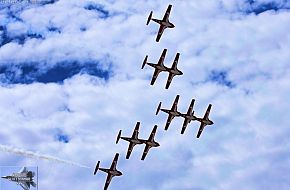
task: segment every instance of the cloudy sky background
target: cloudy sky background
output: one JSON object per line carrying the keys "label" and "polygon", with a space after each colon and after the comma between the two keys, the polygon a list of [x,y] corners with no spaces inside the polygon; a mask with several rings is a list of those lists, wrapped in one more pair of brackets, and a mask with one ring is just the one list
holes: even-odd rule
{"label": "cloudy sky background", "polygon": [[[102,188],[106,177],[104,173],[92,174],[95,163],[100,159],[102,167],[109,167],[116,152],[121,153],[118,168],[123,172],[123,176],[112,180],[110,189],[129,190],[226,190],[239,189],[248,190],[273,189],[287,190],[290,185],[290,127],[290,98],[290,36],[289,32],[290,14],[290,0],[187,0],[165,1],[102,0],[98,1],[62,0],[55,1],[43,0],[36,3],[27,2],[12,4],[6,1],[0,1],[0,144],[36,152],[87,165],[90,169],[38,159],[29,158],[5,152],[0,152],[0,165],[39,165],[39,189],[53,189],[90,190]],[[186,112],[192,98],[196,98],[195,111],[198,116],[203,116],[208,104],[213,104],[210,118],[216,123],[206,129],[199,140],[195,138],[199,124],[194,122],[189,125],[184,135],[180,134],[183,119],[178,118],[173,121],[168,131],[163,130],[167,115],[161,113],[155,117],[156,107],[161,100],[165,108],[170,107],[177,93],[181,95],[178,107],[179,111]],[[156,123],[159,127],[156,137],[161,146],[150,151],[145,161],[140,160],[144,146],[136,146],[129,161],[125,159],[128,143],[122,140],[115,146],[116,135],[121,128],[125,136],[130,136],[137,121],[141,122],[140,137],[147,138]],[[150,67],[140,70],[145,55],[149,56],[149,62],[156,62],[164,48],[168,49],[165,65],[170,66],[177,51],[181,54],[178,67],[185,75],[174,78],[169,90],[164,90],[167,74],[161,73],[153,87],[149,85],[153,71]],[[149,26],[145,25],[149,11],[154,10],[153,17],[162,18],[169,3],[173,5],[170,19],[177,27],[165,30],[159,44],[155,42],[158,25],[152,22]]]}

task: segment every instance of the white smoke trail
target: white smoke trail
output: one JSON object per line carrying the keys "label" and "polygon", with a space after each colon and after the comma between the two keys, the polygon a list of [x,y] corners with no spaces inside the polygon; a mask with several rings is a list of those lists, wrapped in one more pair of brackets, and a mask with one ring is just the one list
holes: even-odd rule
{"label": "white smoke trail", "polygon": [[87,168],[91,168],[89,167],[84,165],[69,161],[61,159],[51,156],[35,153],[31,151],[27,151],[22,149],[16,148],[9,146],[4,145],[0,145],[0,151],[8,152],[11,153],[28,157],[52,161],[60,163],[63,163],[80,167]]}

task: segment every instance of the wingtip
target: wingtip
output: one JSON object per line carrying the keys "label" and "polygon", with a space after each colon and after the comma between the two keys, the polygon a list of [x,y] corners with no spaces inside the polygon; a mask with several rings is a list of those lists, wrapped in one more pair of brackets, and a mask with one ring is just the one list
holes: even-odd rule
{"label": "wingtip", "polygon": [[181,133],[182,134],[184,134],[185,130],[186,129],[182,128]]}
{"label": "wingtip", "polygon": [[201,133],[198,133],[196,137],[196,138],[200,138]]}
{"label": "wingtip", "polygon": [[145,159],[145,158],[142,154],[141,160],[144,161]]}

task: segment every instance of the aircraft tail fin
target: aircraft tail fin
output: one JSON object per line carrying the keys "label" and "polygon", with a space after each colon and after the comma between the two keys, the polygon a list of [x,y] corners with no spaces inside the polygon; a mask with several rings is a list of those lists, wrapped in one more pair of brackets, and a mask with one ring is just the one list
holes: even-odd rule
{"label": "aircraft tail fin", "polygon": [[147,63],[148,56],[147,54],[143,62],[141,69],[145,68],[144,67]]}
{"label": "aircraft tail fin", "polygon": [[116,142],[117,145],[120,139],[122,130],[120,130],[117,137]]}
{"label": "aircraft tail fin", "polygon": [[162,104],[162,102],[160,102],[158,106],[156,111],[156,115],[158,115],[159,112]]}
{"label": "aircraft tail fin", "polygon": [[99,168],[100,162],[101,161],[98,161],[94,171],[94,174],[95,176]]}
{"label": "aircraft tail fin", "polygon": [[148,17],[146,25],[148,25],[150,22],[152,17],[153,11],[151,11]]}

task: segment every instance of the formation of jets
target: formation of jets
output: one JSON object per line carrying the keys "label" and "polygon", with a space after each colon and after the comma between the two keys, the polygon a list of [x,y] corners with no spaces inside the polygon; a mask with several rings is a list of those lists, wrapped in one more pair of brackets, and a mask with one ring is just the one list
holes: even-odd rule
{"label": "formation of jets", "polygon": [[126,157],[126,159],[129,159],[130,156],[132,151],[133,151],[134,146],[138,144],[144,144],[146,145],[144,150],[143,153],[141,160],[143,160],[146,158],[147,154],[152,147],[158,147],[160,146],[159,143],[154,140],[157,128],[157,125],[155,125],[148,139],[147,140],[141,139],[138,138],[140,125],[140,121],[139,123],[138,121],[133,132],[132,137],[122,137],[121,134],[122,130],[120,130],[117,137],[116,144],[118,143],[120,139],[122,139],[129,142],[129,145]]}
{"label": "formation of jets", "polygon": [[169,68],[164,65],[164,61],[167,51],[167,49],[164,49],[160,57],[158,62],[156,64],[147,62],[148,58],[148,55],[146,55],[141,68],[143,69],[146,64],[154,68],[155,70],[150,84],[153,85],[155,82],[160,72],[167,72],[169,73],[166,85],[166,87],[164,88],[168,89],[174,76],[184,74],[179,70],[178,70],[177,66],[179,59],[180,53],[177,53],[175,57],[174,61],[171,67],[172,68]]}
{"label": "formation of jets", "polygon": [[199,138],[205,127],[205,126],[210,125],[214,124],[213,123],[209,118],[210,111],[212,106],[213,105],[209,104],[205,114],[204,117],[200,118],[194,115],[193,107],[194,105],[195,99],[192,99],[192,100],[189,107],[187,112],[186,113],[182,113],[177,110],[177,106],[179,99],[180,96],[178,94],[175,99],[171,108],[172,109],[163,109],[161,108],[162,102],[160,102],[157,108],[156,114],[157,116],[160,110],[168,114],[168,117],[165,126],[165,130],[168,130],[172,120],[176,117],[183,117],[184,119],[183,125],[182,127],[181,134],[185,134],[184,133],[188,125],[191,121],[196,121],[200,122],[200,126],[198,131],[197,138]]}
{"label": "formation of jets", "polygon": [[[184,133],[188,125],[192,121],[196,121],[200,122],[200,126],[198,131],[197,138],[199,138],[202,133],[204,129],[207,125],[211,125],[214,123],[209,118],[209,116],[212,105],[210,103],[204,116],[200,118],[195,115],[193,110],[195,99],[192,100],[188,109],[187,113],[182,113],[178,111],[177,106],[179,99],[180,95],[177,95],[170,110],[168,109],[161,108],[163,102],[160,102],[158,106],[156,112],[156,116],[161,111],[168,114],[167,122],[166,120],[165,130],[168,130],[172,120],[176,117],[180,117],[184,118],[183,127],[182,125],[181,134],[185,134]],[[117,145],[120,139],[129,142],[128,151],[127,149],[126,159],[129,159],[132,152],[135,146],[145,144],[145,147],[142,155],[141,160],[145,160],[146,157],[149,151],[152,147],[159,147],[160,144],[154,140],[157,129],[157,125],[154,126],[150,135],[148,139],[142,139],[137,136],[139,136],[140,122],[137,122],[131,137],[122,137],[122,130],[120,130],[117,136],[116,143]],[[177,66],[180,57],[180,53],[177,53],[173,62],[171,68],[164,66],[164,60],[168,49],[164,49],[157,63],[152,63],[148,62],[148,55],[146,55],[141,68],[144,69],[145,65],[149,65],[149,66],[154,68],[155,70],[150,84],[153,86],[158,76],[161,72],[168,72],[168,77],[165,89],[168,89],[174,77],[178,75],[183,75],[183,72],[178,69]],[[160,25],[160,27],[156,38],[156,42],[159,42],[161,37],[163,33],[166,28],[174,28],[175,26],[169,20],[169,16],[171,11],[172,5],[169,5],[164,16],[162,20],[152,18],[153,12],[151,11],[147,20],[146,26],[152,20]],[[107,178],[105,183],[104,190],[107,190],[112,178],[115,176],[121,176],[122,172],[118,171],[116,168],[119,156],[119,153],[116,154],[110,168],[109,169],[103,168],[99,168],[100,162],[99,160],[97,163],[94,171],[94,175],[96,175],[97,171],[100,170],[107,173]]]}

